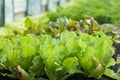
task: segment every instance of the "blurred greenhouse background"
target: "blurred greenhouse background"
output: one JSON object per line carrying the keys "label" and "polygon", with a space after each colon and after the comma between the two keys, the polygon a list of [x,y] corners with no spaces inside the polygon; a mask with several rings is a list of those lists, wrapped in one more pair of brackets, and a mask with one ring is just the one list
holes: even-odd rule
{"label": "blurred greenhouse background", "polygon": [[[105,0],[0,0],[0,24],[1,26],[5,24],[6,23],[12,22],[16,20],[18,20],[25,17],[26,16],[37,16],[39,15],[41,19],[39,20],[43,19],[42,20],[41,23],[48,23],[50,21],[55,21],[57,18],[62,17],[67,17],[76,20],[83,19],[86,15],[91,16],[101,24],[104,23],[109,23],[117,25],[117,26],[120,25],[120,0],[109,0],[111,1]],[[47,12],[46,14],[46,11],[50,11],[52,12]],[[44,16],[41,16],[42,15]]]}
{"label": "blurred greenhouse background", "polygon": [[35,15],[39,15],[47,11],[51,11],[55,10],[58,6],[62,6],[66,3],[70,1],[68,0],[0,0],[0,12],[1,12],[0,16],[1,16],[0,18],[1,22],[0,20],[0,25],[2,25],[7,22],[12,22],[19,19],[24,17],[28,15],[35,16]]}

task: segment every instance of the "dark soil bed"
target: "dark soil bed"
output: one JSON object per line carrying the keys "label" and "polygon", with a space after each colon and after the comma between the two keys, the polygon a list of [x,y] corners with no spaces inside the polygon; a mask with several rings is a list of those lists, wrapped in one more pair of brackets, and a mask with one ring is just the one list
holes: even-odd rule
{"label": "dark soil bed", "polygon": [[101,79],[91,78],[85,77],[84,75],[78,74],[74,74],[74,75],[68,78],[67,80],[115,80],[113,79],[112,79],[103,75]]}

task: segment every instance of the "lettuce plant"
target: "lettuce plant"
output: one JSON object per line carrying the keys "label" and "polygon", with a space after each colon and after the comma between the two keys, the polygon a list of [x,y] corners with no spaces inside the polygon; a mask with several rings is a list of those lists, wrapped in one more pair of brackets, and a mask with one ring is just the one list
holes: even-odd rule
{"label": "lettuce plant", "polygon": [[[106,35],[101,31],[94,32],[94,33],[90,35],[86,33],[78,32],[79,33],[73,32],[65,31],[61,33],[59,37],[54,37],[50,35],[46,34],[41,34],[40,36],[36,36],[32,34],[29,34],[25,36],[17,36],[10,41],[4,47],[1,47],[2,51],[1,53],[4,53],[5,57],[4,56],[0,59],[4,58],[4,62],[0,62],[0,64],[5,64],[2,67],[12,71],[15,76],[22,80],[34,80],[38,79],[43,80],[48,79],[44,76],[46,76],[51,80],[64,80],[68,77],[76,73],[80,73],[88,77],[90,77],[101,78],[103,74],[110,76],[115,79],[119,79],[119,71],[115,73],[111,71],[113,70],[109,69],[110,66],[115,64],[116,63],[112,57],[114,53],[114,49],[112,46],[113,43],[112,38]],[[115,76],[111,76],[111,74],[107,74],[110,72],[115,74]]]}

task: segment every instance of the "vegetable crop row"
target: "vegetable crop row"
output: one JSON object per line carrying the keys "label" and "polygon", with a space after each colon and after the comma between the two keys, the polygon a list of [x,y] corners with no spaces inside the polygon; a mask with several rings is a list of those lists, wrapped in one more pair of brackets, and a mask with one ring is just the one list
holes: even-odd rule
{"label": "vegetable crop row", "polygon": [[71,75],[75,74],[76,73],[80,73],[88,77],[94,77],[100,79],[103,74],[119,80],[120,79],[119,75],[120,77],[119,71],[115,74],[109,67],[117,63],[112,57],[114,53],[114,49],[112,46],[113,43],[111,37],[107,36],[102,32],[95,32],[91,35],[90,35],[86,33],[81,33],[81,32],[77,34],[75,32],[63,31],[58,38],[54,38],[50,35],[43,34],[39,36],[35,36],[34,34],[28,34],[25,36],[17,36],[11,40],[7,39],[0,38],[1,45],[0,46],[0,55],[2,55],[0,59],[0,70],[4,69],[8,70],[12,72],[11,74],[3,73],[1,71],[1,75],[3,75],[15,77],[19,78],[21,80],[28,80],[47,79],[43,76],[47,75],[48,79],[51,80],[64,80]]}

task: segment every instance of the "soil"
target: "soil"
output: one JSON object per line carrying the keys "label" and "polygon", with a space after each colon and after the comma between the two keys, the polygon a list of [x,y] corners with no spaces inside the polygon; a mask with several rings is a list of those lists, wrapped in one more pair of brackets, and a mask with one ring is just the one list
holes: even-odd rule
{"label": "soil", "polygon": [[103,75],[102,78],[98,79],[94,78],[90,78],[83,76],[85,75],[78,74],[74,74],[74,75],[70,77],[67,79],[65,80],[115,80],[113,79],[112,79]]}
{"label": "soil", "polygon": [[0,80],[20,80],[16,78],[5,77],[1,76],[0,76]]}
{"label": "soil", "polygon": [[113,45],[115,49],[115,56],[114,54],[113,58],[117,59],[115,58],[120,57],[120,42],[119,44],[115,44]]}
{"label": "soil", "polygon": [[[113,58],[116,60],[119,56],[120,58],[120,44],[114,44],[115,51],[115,55],[114,53]],[[119,69],[117,68],[120,68],[120,64],[117,64],[111,67],[111,70],[112,68],[115,72]]]}

